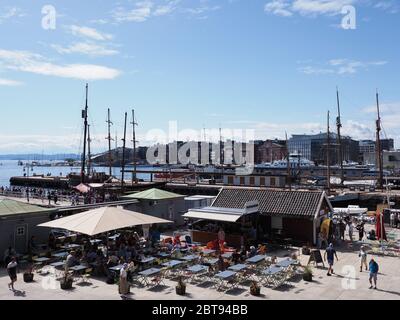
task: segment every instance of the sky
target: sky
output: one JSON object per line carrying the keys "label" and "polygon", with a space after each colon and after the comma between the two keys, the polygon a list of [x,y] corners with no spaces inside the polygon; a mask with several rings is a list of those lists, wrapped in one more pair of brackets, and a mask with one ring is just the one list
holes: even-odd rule
{"label": "sky", "polygon": [[[79,152],[82,144],[82,127],[81,110],[85,104],[85,84],[89,82],[89,117],[94,152],[99,152],[107,149],[107,108],[111,108],[112,134],[121,146],[124,113],[128,111],[128,122],[132,121],[131,110],[135,108],[139,145],[162,142],[161,133],[166,132],[165,140],[173,140],[177,137],[170,133],[171,122],[175,124],[181,140],[189,139],[189,130],[195,131],[199,138],[209,139],[222,126],[224,138],[229,138],[233,131],[253,130],[255,139],[284,138],[286,134],[317,133],[326,129],[327,110],[331,112],[331,128],[334,129],[337,115],[336,87],[339,88],[344,134],[360,139],[375,139],[376,102],[375,93],[379,91],[383,129],[382,136],[400,141],[400,91],[400,45],[398,39],[400,27],[400,1],[394,0],[213,0],[45,1],[1,0],[0,5],[0,95],[1,99],[0,154],[36,152],[53,153]],[[128,137],[131,141],[132,126],[128,126]]]}

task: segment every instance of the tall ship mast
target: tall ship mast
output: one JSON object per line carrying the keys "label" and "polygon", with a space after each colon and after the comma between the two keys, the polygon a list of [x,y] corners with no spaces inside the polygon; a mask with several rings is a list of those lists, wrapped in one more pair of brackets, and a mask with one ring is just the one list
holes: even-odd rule
{"label": "tall ship mast", "polygon": [[382,131],[381,124],[380,110],[379,101],[379,94],[380,93],[376,92],[377,113],[376,130],[376,147],[377,163],[379,170],[379,176],[378,185],[383,191],[383,159],[381,143],[380,135],[381,129]]}
{"label": "tall ship mast", "polygon": [[82,112],[82,117],[84,120],[84,132],[83,147],[81,173],[81,183],[85,183],[85,174],[86,154],[86,147],[88,131],[88,84],[86,84],[86,99],[85,108]]}
{"label": "tall ship mast", "polygon": [[341,177],[341,185],[345,184],[344,183],[344,177],[343,158],[343,153],[342,142],[341,131],[342,125],[341,120],[340,101],[339,96],[339,92],[338,87],[336,91],[337,101],[338,114],[337,121],[337,132],[338,138],[337,136],[338,142],[338,151],[340,167]]}

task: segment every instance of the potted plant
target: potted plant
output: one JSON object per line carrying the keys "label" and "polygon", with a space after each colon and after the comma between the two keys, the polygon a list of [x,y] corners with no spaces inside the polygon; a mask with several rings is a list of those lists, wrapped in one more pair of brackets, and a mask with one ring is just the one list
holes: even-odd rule
{"label": "potted plant", "polygon": [[313,278],[313,272],[311,267],[310,266],[306,266],[305,268],[304,266],[303,280],[308,282],[312,282]]}
{"label": "potted plant", "polygon": [[63,276],[60,281],[60,286],[62,290],[68,290],[72,289],[73,281],[73,276],[71,275],[66,271],[65,271]]}
{"label": "potted plant", "polygon": [[260,296],[261,292],[261,288],[258,284],[257,282],[253,281],[250,287],[250,294],[254,296]]}
{"label": "potted plant", "polygon": [[182,296],[186,294],[186,285],[184,281],[183,282],[183,277],[179,277],[178,284],[176,287],[176,293],[177,295],[181,295]]}
{"label": "potted plant", "polygon": [[25,283],[29,283],[33,282],[34,277],[33,270],[33,266],[29,266],[27,270],[24,272],[23,277]]}

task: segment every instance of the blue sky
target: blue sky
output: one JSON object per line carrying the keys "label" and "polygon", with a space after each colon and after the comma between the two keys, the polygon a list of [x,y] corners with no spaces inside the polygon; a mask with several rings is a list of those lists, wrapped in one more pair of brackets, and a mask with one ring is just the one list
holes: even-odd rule
{"label": "blue sky", "polygon": [[[335,123],[336,110],[335,87],[340,87],[344,132],[357,138],[374,139],[374,108],[376,87],[380,90],[385,136],[400,139],[400,95],[398,90],[400,71],[398,35],[400,28],[400,4],[394,0],[174,0],[108,1],[6,1],[0,2],[0,88],[1,106],[0,153],[45,152],[79,152],[82,127],[79,110],[84,106],[84,87],[87,80],[90,86],[90,117],[95,150],[105,150],[106,117],[107,107],[112,109],[113,132],[122,133],[123,112],[136,108],[140,144],[149,144],[148,131],[152,129],[168,130],[168,121],[177,121],[179,129],[191,128],[200,132],[202,128],[255,129],[259,138],[285,137],[285,129],[289,134],[318,132],[326,127],[326,113],[329,108],[333,112],[332,127]],[[50,3],[57,11],[56,30],[45,30],[42,26],[42,7]],[[342,29],[342,7],[352,5],[356,11],[356,29]]]}

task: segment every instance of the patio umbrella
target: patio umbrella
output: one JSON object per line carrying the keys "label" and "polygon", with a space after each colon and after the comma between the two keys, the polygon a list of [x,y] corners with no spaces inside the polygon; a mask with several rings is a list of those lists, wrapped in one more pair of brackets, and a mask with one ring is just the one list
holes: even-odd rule
{"label": "patio umbrella", "polygon": [[112,231],[135,226],[173,223],[170,221],[132,211],[127,210],[117,207],[104,207],[97,209],[91,210],[78,214],[59,219],[39,225],[39,227],[44,227],[62,229],[92,236]]}
{"label": "patio umbrella", "polygon": [[387,238],[385,230],[383,218],[383,214],[379,212],[378,212],[376,216],[376,235],[378,240],[384,239],[383,240],[387,241]]}
{"label": "patio umbrella", "polygon": [[87,185],[82,183],[80,184],[73,189],[75,189],[79,191],[80,193],[85,194],[85,193],[89,193],[90,189],[91,188]]}

